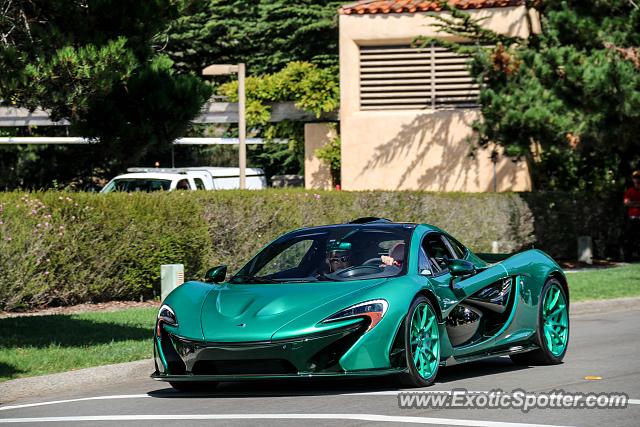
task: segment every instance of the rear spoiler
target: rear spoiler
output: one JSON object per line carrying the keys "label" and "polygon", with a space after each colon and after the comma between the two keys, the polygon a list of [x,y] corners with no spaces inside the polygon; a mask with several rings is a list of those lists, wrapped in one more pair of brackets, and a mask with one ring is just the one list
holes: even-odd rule
{"label": "rear spoiler", "polygon": [[515,254],[493,253],[476,253],[475,255],[482,260],[488,263],[492,264],[501,262],[509,258]]}

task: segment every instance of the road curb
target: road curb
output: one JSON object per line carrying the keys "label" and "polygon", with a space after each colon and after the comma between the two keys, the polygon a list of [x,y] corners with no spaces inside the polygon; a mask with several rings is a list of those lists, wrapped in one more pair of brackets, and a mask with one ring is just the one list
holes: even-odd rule
{"label": "road curb", "polygon": [[570,311],[572,316],[577,315],[602,313],[615,312],[633,310],[640,310],[640,297],[628,297],[626,298],[620,298],[603,300],[585,301],[571,303]]}
{"label": "road curb", "polygon": [[[75,388],[92,387],[98,387],[136,378],[147,378],[154,369],[153,359],[87,368],[61,373],[11,380],[0,383],[0,404],[4,404],[28,397],[44,394],[52,394]],[[599,314],[640,309],[640,297],[577,302],[571,304],[571,316],[578,316],[592,314]]]}
{"label": "road curb", "polygon": [[140,378],[148,378],[154,369],[154,359],[145,359],[145,360],[80,369],[66,372],[11,380],[0,383],[0,405],[15,401],[19,399],[45,394],[52,394],[72,389],[77,389],[85,387],[98,387],[113,384],[125,380]]}

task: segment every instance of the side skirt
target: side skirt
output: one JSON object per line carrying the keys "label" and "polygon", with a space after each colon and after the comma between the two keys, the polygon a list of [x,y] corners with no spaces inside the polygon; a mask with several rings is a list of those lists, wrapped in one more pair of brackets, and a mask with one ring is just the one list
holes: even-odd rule
{"label": "side skirt", "polygon": [[507,349],[500,350],[477,354],[469,356],[463,356],[457,357],[451,356],[439,364],[442,366],[450,366],[494,357],[507,356],[512,354],[523,353],[538,349],[540,346],[533,344],[528,344],[523,346],[514,346]]}
{"label": "side skirt", "polygon": [[189,374],[183,375],[166,375],[155,371],[151,376],[152,379],[160,381],[231,381],[254,380],[281,379],[310,378],[333,378],[356,377],[368,377],[390,375],[406,372],[406,368],[393,368],[389,369],[384,369],[327,373],[301,373],[297,374],[265,375],[260,374],[252,375],[193,375]]}

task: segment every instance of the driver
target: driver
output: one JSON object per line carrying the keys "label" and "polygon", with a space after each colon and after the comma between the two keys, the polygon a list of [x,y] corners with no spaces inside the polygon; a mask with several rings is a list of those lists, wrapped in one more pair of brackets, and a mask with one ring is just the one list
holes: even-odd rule
{"label": "driver", "polygon": [[345,269],[352,266],[352,253],[350,249],[336,249],[330,250],[327,254],[327,262],[329,266],[329,272],[333,273],[337,271]]}

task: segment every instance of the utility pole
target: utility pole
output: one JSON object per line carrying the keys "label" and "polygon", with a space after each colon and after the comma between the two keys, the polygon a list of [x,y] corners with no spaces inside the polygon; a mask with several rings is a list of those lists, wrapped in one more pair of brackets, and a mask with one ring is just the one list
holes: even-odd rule
{"label": "utility pole", "polygon": [[202,70],[202,74],[206,76],[223,75],[228,75],[237,73],[238,77],[238,116],[239,150],[239,185],[240,189],[246,189],[246,110],[245,106],[246,102],[245,83],[246,72],[244,62],[236,65],[222,64],[217,64],[211,65]]}
{"label": "utility pole", "polygon": [[238,66],[238,101],[239,117],[238,121],[239,133],[239,181],[240,189],[246,189],[246,128],[245,105],[245,64],[241,62]]}

